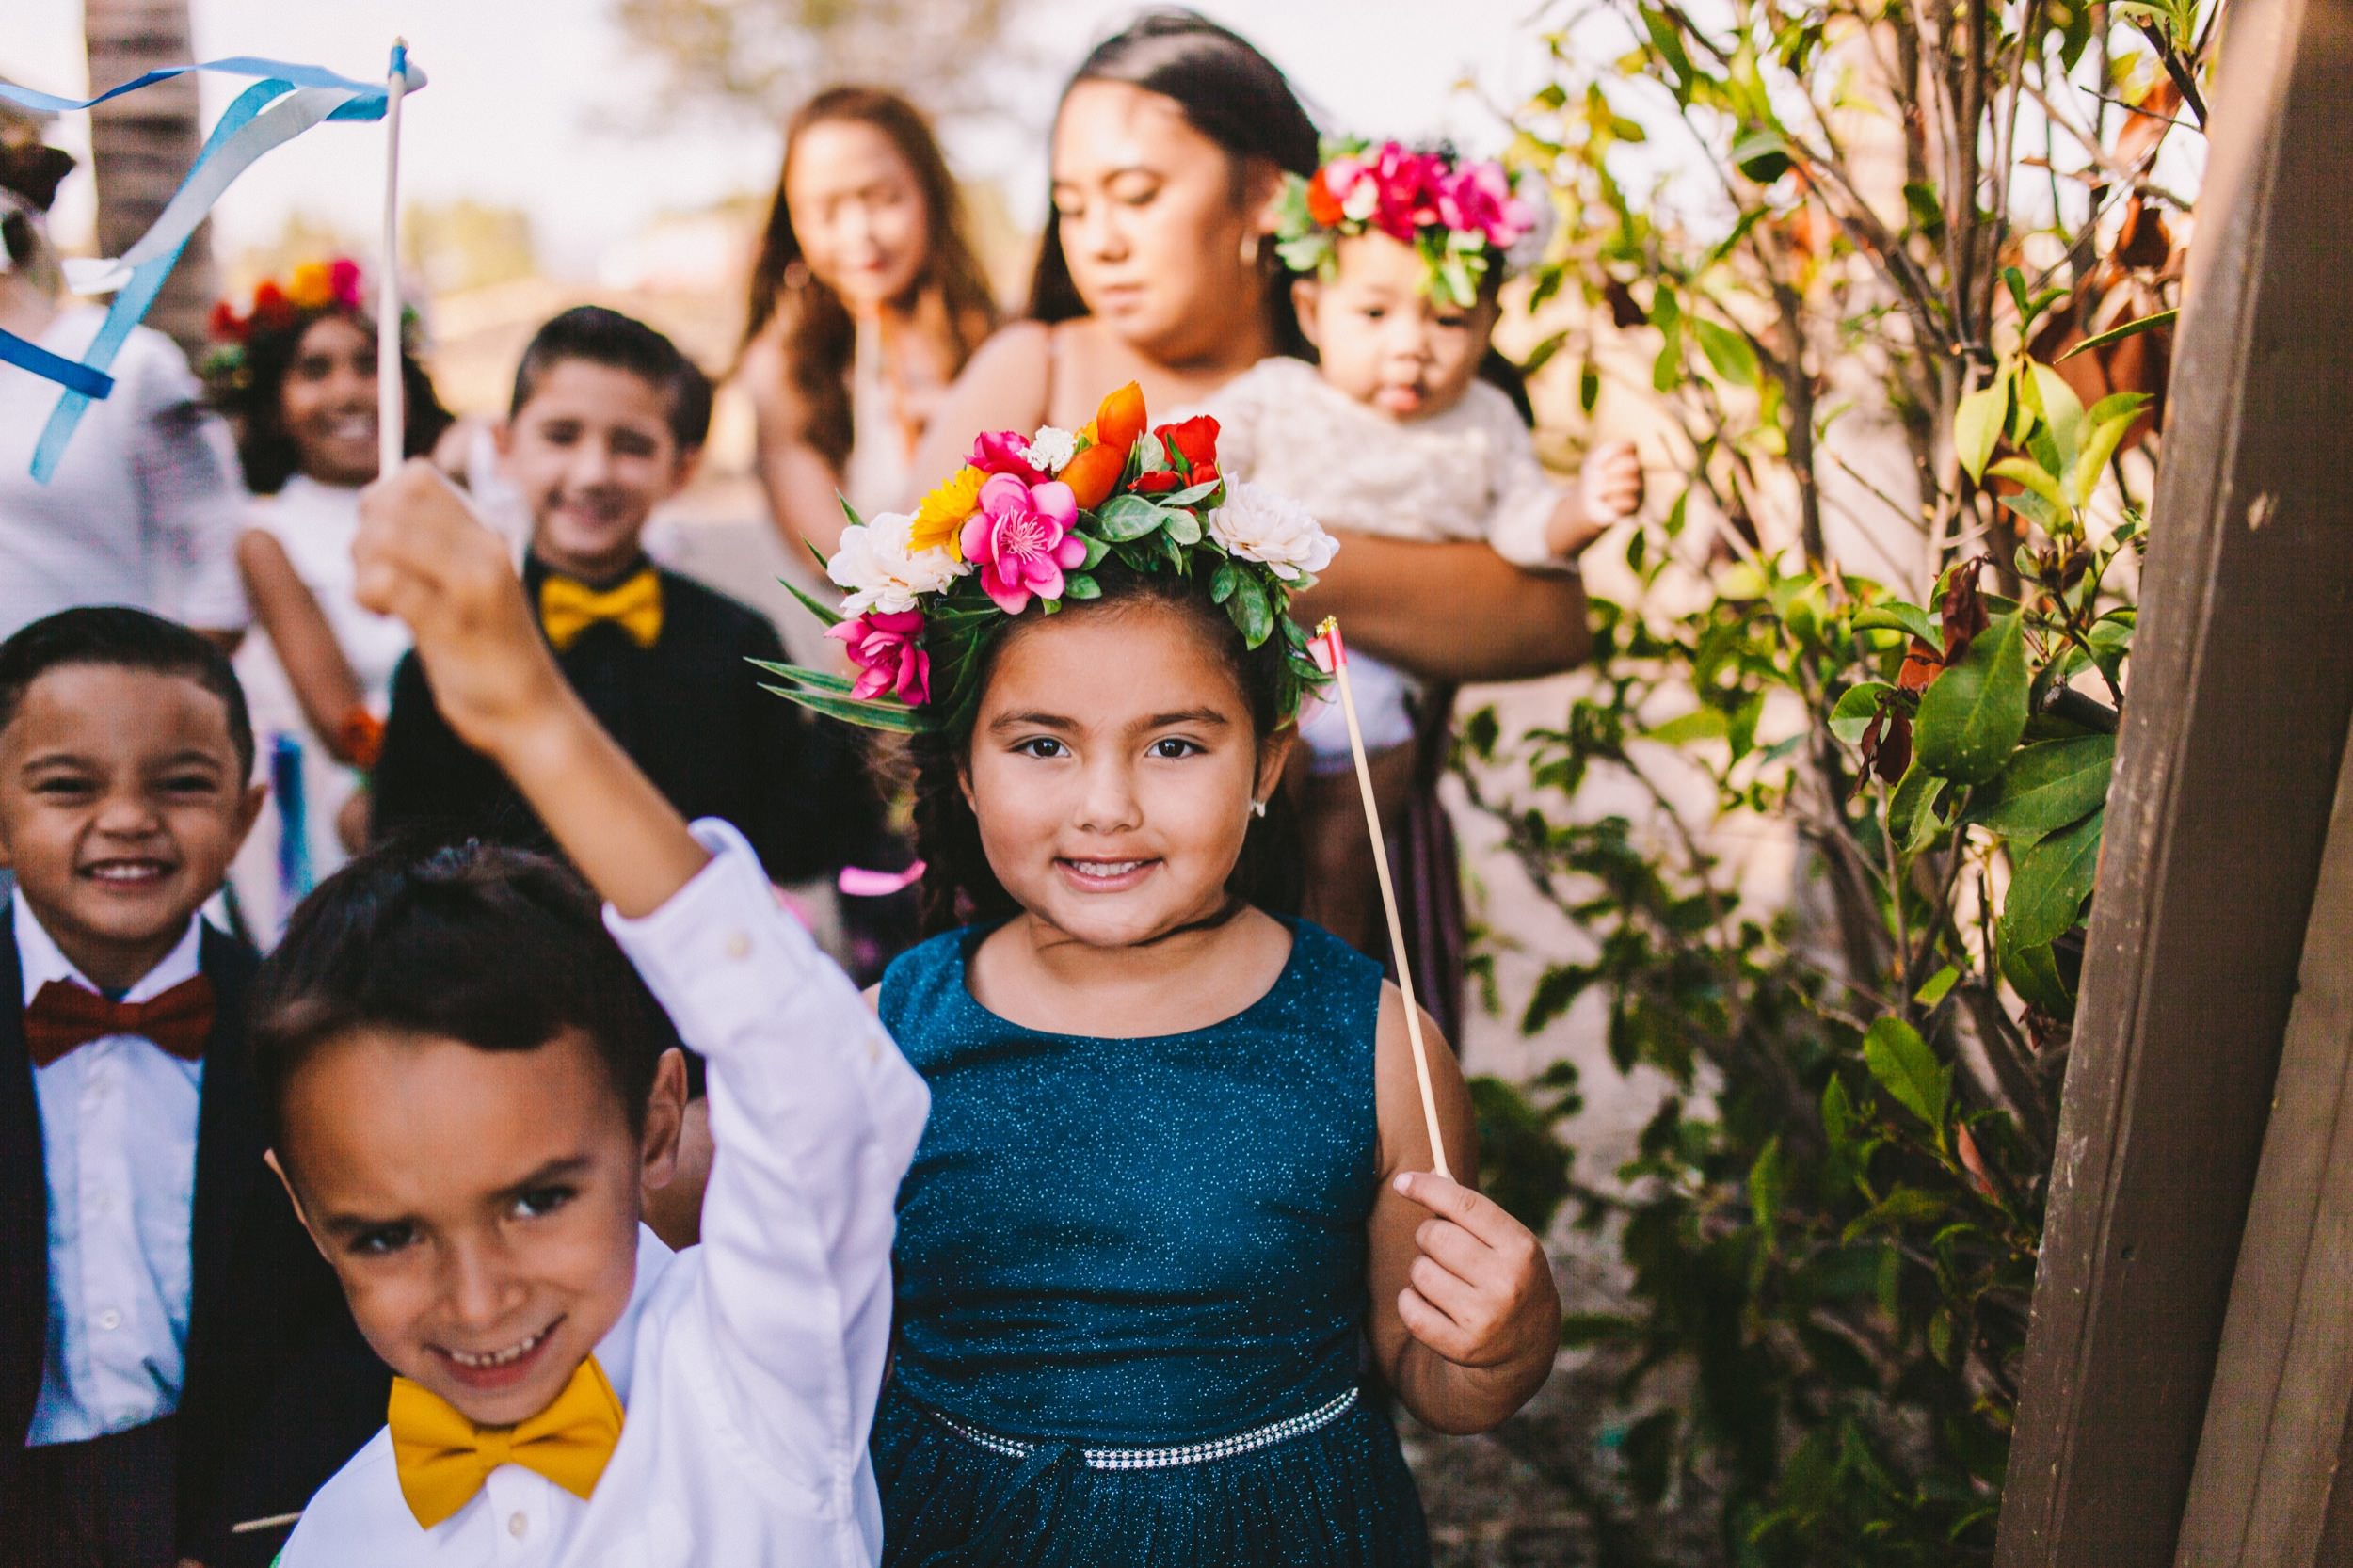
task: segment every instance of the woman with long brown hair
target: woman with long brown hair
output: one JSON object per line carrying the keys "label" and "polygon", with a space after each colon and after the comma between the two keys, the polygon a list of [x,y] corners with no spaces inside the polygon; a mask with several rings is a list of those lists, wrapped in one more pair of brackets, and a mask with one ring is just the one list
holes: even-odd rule
{"label": "woman with long brown hair", "polygon": [[816,94],[789,121],[783,163],[751,282],[740,373],[757,412],[760,474],[778,530],[799,558],[801,543],[832,553],[844,522],[836,493],[867,511],[897,504],[905,487],[913,450],[936,399],[996,325],[996,307],[969,240],[960,195],[928,123],[906,100],[880,88],[841,85]]}

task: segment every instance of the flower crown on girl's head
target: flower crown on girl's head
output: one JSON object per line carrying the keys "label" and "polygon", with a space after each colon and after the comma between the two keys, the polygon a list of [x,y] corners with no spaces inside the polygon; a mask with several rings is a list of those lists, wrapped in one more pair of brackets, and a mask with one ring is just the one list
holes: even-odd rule
{"label": "flower crown on girl's head", "polygon": [[858,673],[853,678],[792,665],[760,663],[791,684],[766,688],[818,712],[871,728],[907,733],[946,730],[968,717],[979,696],[979,653],[1012,617],[1101,597],[1104,572],[1209,574],[1209,591],[1253,649],[1280,637],[1285,669],[1279,706],[1284,718],[1295,713],[1301,690],[1324,680],[1307,651],[1307,635],[1288,615],[1289,601],[1332,560],[1337,543],[1296,504],[1221,476],[1216,464],[1217,421],[1205,415],[1149,430],[1141,391],[1131,382],[1102,400],[1095,420],[1077,433],[1044,426],[1026,440],[1011,430],[979,435],[963,468],[925,496],[915,512],[862,520],[843,503],[851,523],[824,570],[847,593],[838,613],[793,590],[845,648]]}
{"label": "flower crown on girl's head", "polygon": [[1374,146],[1354,140],[1326,144],[1321,165],[1311,177],[1288,176],[1275,231],[1281,259],[1294,272],[1328,275],[1336,261],[1337,239],[1377,231],[1417,248],[1429,267],[1425,292],[1467,310],[1475,304],[1491,266],[1523,267],[1538,259],[1549,236],[1549,208],[1516,195],[1510,174],[1496,161],[1464,162],[1449,148],[1416,152],[1394,140]]}
{"label": "flower crown on girl's head", "polygon": [[[366,310],[367,288],[361,267],[349,257],[298,264],[283,280],[266,279],[254,288],[248,309],[240,313],[228,297],[215,302],[207,328],[214,342],[201,366],[208,380],[240,383],[244,375],[247,350],[256,333],[274,333],[306,327],[312,320],[328,313],[355,313]],[[403,343],[413,350],[422,321],[413,307],[403,306],[402,320]]]}

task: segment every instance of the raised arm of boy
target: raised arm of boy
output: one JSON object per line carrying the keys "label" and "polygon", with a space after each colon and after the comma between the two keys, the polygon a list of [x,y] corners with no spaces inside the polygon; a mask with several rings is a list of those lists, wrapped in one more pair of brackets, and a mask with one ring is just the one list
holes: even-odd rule
{"label": "raised arm of boy", "polygon": [[408,620],[442,715],[464,741],[498,761],[610,908],[608,923],[689,1044],[708,1056],[717,1160],[705,1204],[702,1254],[711,1336],[729,1412],[788,1480],[810,1484],[824,1512],[847,1511],[888,1353],[893,1198],[923,1125],[929,1096],[847,980],[777,903],[749,847],[723,824],[690,827],[587,712],[555,666],[536,628],[503,544],[473,519],[464,501],[430,465],[417,460],[366,493],[356,555],[360,601]]}

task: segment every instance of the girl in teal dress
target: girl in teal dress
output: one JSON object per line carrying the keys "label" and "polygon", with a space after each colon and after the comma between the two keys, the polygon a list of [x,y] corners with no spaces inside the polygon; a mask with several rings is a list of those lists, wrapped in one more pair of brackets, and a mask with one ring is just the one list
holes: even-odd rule
{"label": "girl in teal dress", "polygon": [[[1365,1388],[1368,1366],[1417,1418],[1445,1432],[1487,1430],[1542,1385],[1558,1342],[1559,1300],[1536,1239],[1474,1189],[1435,1175],[1401,1000],[1371,961],[1295,918],[1298,857],[1276,793],[1303,684],[1319,679],[1287,602],[1332,556],[1331,537],[1292,504],[1217,478],[1214,421],[1148,429],[1132,384],[1080,431],[989,434],[916,514],[853,525],[829,572],[849,593],[840,627],[859,678],[778,668],[810,707],[912,734],[926,922],[942,933],[898,959],[877,988],[880,1016],[932,1090],[932,1115],[899,1198],[894,1361],[872,1441],[888,1565],[1424,1564],[1423,1513],[1385,1413]],[[1468,1099],[1453,1059],[1428,1023],[1438,1119],[1453,1168],[1476,1169]]]}

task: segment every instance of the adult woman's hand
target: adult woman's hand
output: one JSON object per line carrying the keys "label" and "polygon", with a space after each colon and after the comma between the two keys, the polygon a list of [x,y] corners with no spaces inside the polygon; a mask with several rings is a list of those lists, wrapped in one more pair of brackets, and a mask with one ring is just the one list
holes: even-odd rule
{"label": "adult woman's hand", "polygon": [[1525,570],[1504,560],[1484,543],[1419,543],[1337,531],[1343,547],[1313,588],[1295,602],[1293,615],[1310,627],[1328,615],[1338,617],[1349,643],[1426,680],[1456,683],[1526,679],[1560,673],[1584,661],[1593,646],[1582,578],[1572,572],[1543,573]]}

